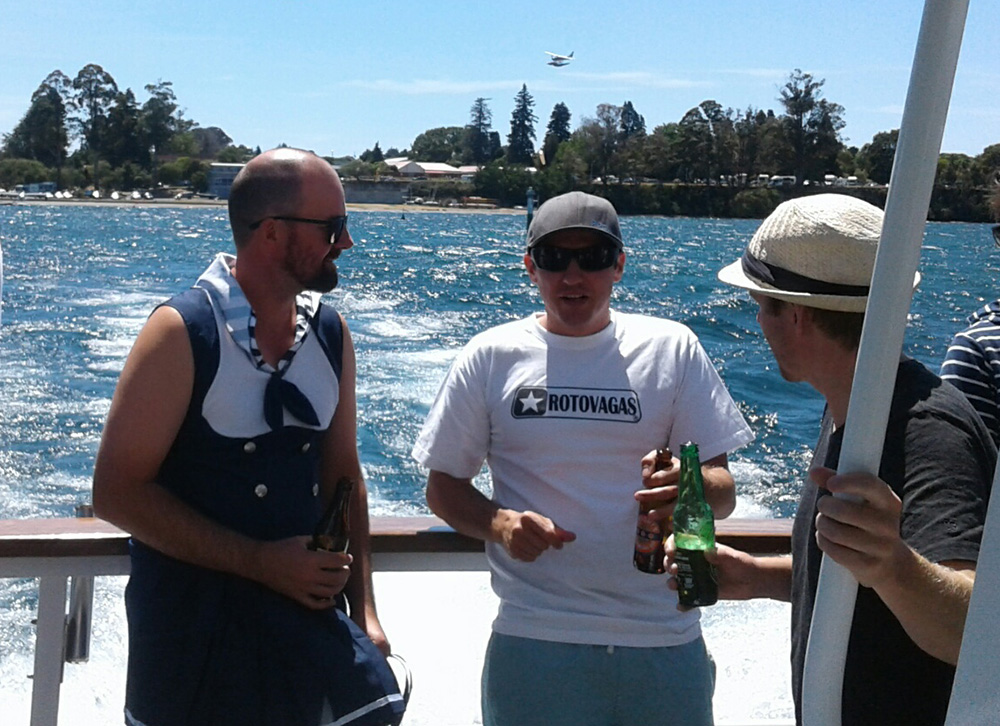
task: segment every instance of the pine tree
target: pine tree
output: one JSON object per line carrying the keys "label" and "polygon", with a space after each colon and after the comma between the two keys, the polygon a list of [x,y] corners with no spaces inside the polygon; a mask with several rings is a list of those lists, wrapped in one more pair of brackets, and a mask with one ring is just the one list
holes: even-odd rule
{"label": "pine tree", "polygon": [[507,157],[510,163],[525,164],[530,164],[534,155],[534,141],[536,137],[534,126],[537,118],[532,111],[535,102],[524,84],[521,90],[515,97],[515,105],[511,119],[511,129],[508,139]]}
{"label": "pine tree", "polygon": [[635,110],[630,100],[626,101],[621,110],[621,116],[620,125],[623,139],[627,139],[636,135],[645,135],[646,131],[644,118]]}
{"label": "pine tree", "polygon": [[479,166],[484,165],[493,158],[490,135],[491,131],[492,114],[486,102],[490,99],[479,97],[475,101],[470,111],[470,122],[466,128],[466,151],[463,157],[467,160]]}
{"label": "pine tree", "polygon": [[564,103],[560,102],[553,107],[543,144],[543,154],[546,164],[551,164],[554,160],[559,145],[571,137],[570,124],[571,115],[568,108]]}
{"label": "pine tree", "polygon": [[366,150],[360,155],[359,159],[363,162],[375,164],[384,161],[385,157],[379,145],[379,141],[375,143],[374,149]]}

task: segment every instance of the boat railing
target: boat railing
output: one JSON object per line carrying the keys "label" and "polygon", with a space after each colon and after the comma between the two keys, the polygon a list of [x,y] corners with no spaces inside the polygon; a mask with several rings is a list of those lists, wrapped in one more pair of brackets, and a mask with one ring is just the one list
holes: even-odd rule
{"label": "boat railing", "polygon": [[[123,576],[129,573],[128,534],[101,519],[86,516],[74,518],[0,520],[0,578],[38,578],[38,590],[30,726],[57,726],[63,662],[80,662],[88,660],[94,576]],[[435,516],[395,517],[372,517],[371,524],[372,566],[378,572],[487,570],[483,542],[458,533]],[[717,522],[717,541],[756,555],[787,554],[790,550],[791,521],[786,519],[728,519]]]}

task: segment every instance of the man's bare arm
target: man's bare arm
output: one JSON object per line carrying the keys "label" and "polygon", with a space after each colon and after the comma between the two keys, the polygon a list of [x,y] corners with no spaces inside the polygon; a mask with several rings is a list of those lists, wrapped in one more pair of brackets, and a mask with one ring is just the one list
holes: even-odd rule
{"label": "man's bare arm", "polygon": [[975,563],[964,561],[932,563],[916,552],[903,541],[899,533],[902,504],[890,487],[873,475],[863,474],[836,475],[831,469],[815,469],[810,473],[818,485],[831,491],[851,496],[854,500],[829,496],[821,498],[818,503],[817,540],[821,549],[853,574],[860,584],[873,588],[896,617],[914,643],[934,657],[952,664],[957,663],[970,598],[975,578]]}
{"label": "man's bare arm", "polygon": [[565,543],[575,540],[575,534],[561,528],[550,518],[535,512],[522,512],[502,507],[489,499],[473,486],[471,479],[454,477],[441,471],[432,470],[428,476],[427,501],[432,511],[446,521],[458,532],[486,541],[502,544],[511,556],[522,561],[532,561],[549,548],[560,549]]}
{"label": "man's bare arm", "polygon": [[[716,549],[706,551],[706,557],[716,568],[720,600],[743,600],[766,598],[784,602],[791,602],[792,557],[788,556],[755,557],[745,552],[720,544]],[[675,543],[673,535],[667,539],[666,552],[666,565],[671,577],[669,583],[670,589],[677,590],[676,578],[677,566],[674,561]]]}
{"label": "man's bare arm", "polygon": [[113,398],[95,465],[93,491],[96,514],[131,533],[136,539],[178,560],[255,580],[310,607],[327,607],[326,600],[340,591],[346,578],[346,556],[308,551],[298,539],[261,543],[227,528],[202,515],[155,482],[156,478],[185,417],[192,391],[194,371],[193,357],[184,322],[175,309],[165,306],[155,310],[140,333],[127,360]]}
{"label": "man's bare arm", "polygon": [[385,654],[391,653],[391,649],[379,622],[375,604],[370,553],[370,532],[367,491],[362,474],[357,445],[356,360],[352,338],[346,322],[341,316],[343,335],[343,352],[337,409],[323,442],[321,477],[324,502],[328,502],[333,493],[337,481],[342,477],[349,477],[355,481],[349,508],[350,536],[350,553],[353,558],[350,568],[350,578],[343,590],[349,604],[352,619],[365,631]]}

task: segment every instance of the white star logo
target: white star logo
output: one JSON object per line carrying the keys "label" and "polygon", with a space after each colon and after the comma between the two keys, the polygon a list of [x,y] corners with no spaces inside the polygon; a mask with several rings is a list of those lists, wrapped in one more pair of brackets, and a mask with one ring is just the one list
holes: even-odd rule
{"label": "white star logo", "polygon": [[536,397],[534,391],[530,391],[520,399],[522,406],[522,412],[528,411],[529,409],[535,412],[539,412],[539,404],[545,399],[540,397]]}

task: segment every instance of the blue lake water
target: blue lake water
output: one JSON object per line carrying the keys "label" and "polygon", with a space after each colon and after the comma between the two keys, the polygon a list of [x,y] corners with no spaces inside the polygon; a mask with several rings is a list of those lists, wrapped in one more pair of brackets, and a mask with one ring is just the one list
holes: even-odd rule
{"label": "blue lake water", "polygon": [[[135,335],[155,304],[191,284],[216,252],[232,250],[225,209],[32,205],[0,206],[0,240],[5,265],[0,357],[0,518],[72,516],[75,504],[88,501],[93,460],[116,380]],[[539,309],[541,303],[522,266],[524,215],[403,212],[351,211],[350,225],[356,245],[340,258],[341,285],[326,298],[348,318],[358,354],[359,443],[374,514],[424,514],[423,475],[408,454],[430,403],[455,353],[475,332]],[[751,220],[660,218],[624,218],[627,268],[611,304],[618,309],[667,317],[684,322],[696,332],[758,437],[752,444],[730,456],[740,498],[737,516],[792,516],[799,482],[817,433],[822,400],[809,386],[782,381],[754,319],[756,307],[745,294],[717,282],[715,271],[738,257],[759,222]],[[936,371],[949,341],[968,313],[995,296],[1000,256],[993,250],[989,225],[928,224],[920,268],[924,279],[914,298],[905,346],[908,353]],[[34,590],[30,582],[0,580],[0,677],[8,674],[10,653],[27,652]]]}

